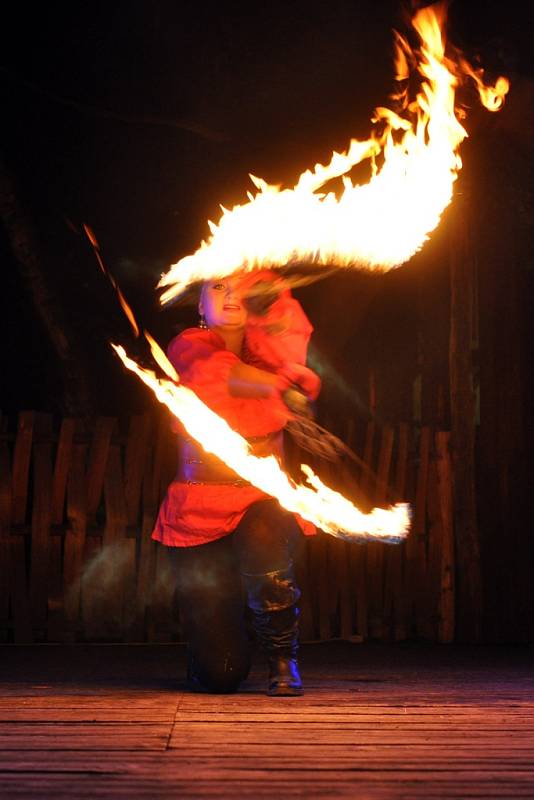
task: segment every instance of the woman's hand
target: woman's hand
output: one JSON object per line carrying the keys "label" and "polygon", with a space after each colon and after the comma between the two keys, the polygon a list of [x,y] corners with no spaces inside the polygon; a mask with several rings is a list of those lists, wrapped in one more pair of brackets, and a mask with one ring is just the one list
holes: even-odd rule
{"label": "woman's hand", "polygon": [[287,363],[279,372],[292,386],[303,393],[309,401],[315,401],[318,397],[321,386],[321,381],[318,375],[306,366],[298,363]]}
{"label": "woman's hand", "polygon": [[315,415],[308,397],[297,389],[292,387],[282,392],[282,399],[289,410],[298,417],[310,419],[314,419]]}

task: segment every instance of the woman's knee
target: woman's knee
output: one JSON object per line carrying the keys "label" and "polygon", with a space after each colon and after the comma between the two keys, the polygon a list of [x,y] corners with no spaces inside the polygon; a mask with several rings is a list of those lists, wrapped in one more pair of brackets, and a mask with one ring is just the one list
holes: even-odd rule
{"label": "woman's knee", "polygon": [[253,504],[247,512],[234,534],[234,546],[237,551],[242,571],[250,573],[261,573],[279,569],[285,569],[291,561],[298,539],[302,535],[294,516],[281,508],[276,500],[266,500]]}

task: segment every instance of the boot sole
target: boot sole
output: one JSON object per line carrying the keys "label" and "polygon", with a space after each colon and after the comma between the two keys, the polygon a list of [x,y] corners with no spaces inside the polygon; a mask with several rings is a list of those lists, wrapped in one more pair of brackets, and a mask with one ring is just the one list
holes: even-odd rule
{"label": "boot sole", "polygon": [[280,687],[279,688],[269,689],[266,694],[271,697],[294,697],[301,696],[305,693],[302,688]]}

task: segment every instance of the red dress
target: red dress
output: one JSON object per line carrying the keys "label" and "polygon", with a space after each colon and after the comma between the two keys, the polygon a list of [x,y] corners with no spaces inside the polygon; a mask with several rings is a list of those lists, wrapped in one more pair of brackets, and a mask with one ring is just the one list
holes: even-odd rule
{"label": "red dress", "polygon": [[[228,387],[229,375],[234,365],[240,361],[239,357],[226,349],[223,339],[212,331],[195,328],[186,330],[171,341],[168,348],[168,356],[180,376],[181,382],[194,391],[203,402],[228,422],[231,427],[245,437],[260,437],[281,430],[292,416],[277,391],[271,398],[243,398],[231,396]],[[190,484],[172,481],[160,508],[152,538],[167,546],[187,547],[211,542],[228,534],[234,530],[251,504],[267,496],[254,486],[235,486],[223,484]],[[275,373],[290,363],[304,365],[312,327],[298,302],[285,289],[264,317],[249,317],[245,334],[243,362]],[[305,535],[313,535],[316,528],[296,515],[297,520]],[[307,369],[308,382],[315,383],[318,392],[319,378]]]}

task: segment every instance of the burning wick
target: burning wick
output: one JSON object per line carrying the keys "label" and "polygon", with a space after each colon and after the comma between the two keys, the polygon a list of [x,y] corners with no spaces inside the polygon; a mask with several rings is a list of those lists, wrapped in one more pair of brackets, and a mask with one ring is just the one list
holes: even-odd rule
{"label": "burning wick", "polygon": [[263,458],[252,456],[249,443],[239,434],[230,428],[226,421],[212,411],[188,388],[175,383],[177,374],[157,345],[160,366],[167,372],[165,361],[170,367],[172,380],[157,378],[154,372],[143,368],[127,356],[123,346],[111,345],[127,369],[133,372],[152,390],[159,401],[163,404],[181,421],[188,433],[196,439],[208,453],[212,453],[222,460],[240,476],[265,493],[276,498],[285,509],[295,512],[324,531],[336,537],[352,541],[380,541],[390,543],[399,543],[407,536],[410,523],[409,505],[403,503],[394,505],[386,509],[376,508],[365,514],[341,494],[327,487],[313,472],[308,465],[300,465],[310,486],[295,484],[282,469],[274,456]]}

